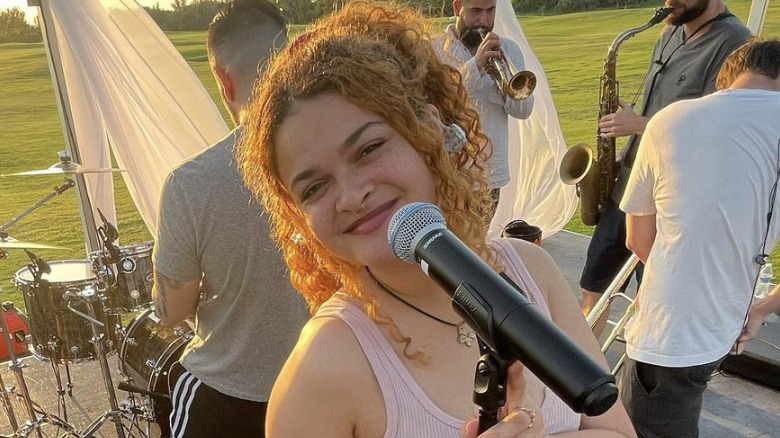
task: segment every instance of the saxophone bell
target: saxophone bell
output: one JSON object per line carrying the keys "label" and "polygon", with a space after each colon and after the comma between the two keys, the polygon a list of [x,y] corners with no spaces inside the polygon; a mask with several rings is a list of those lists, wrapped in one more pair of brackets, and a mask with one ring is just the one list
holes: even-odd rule
{"label": "saxophone bell", "polygon": [[[598,199],[599,195],[599,163],[594,159],[594,155],[590,147],[584,143],[580,143],[571,147],[563,156],[559,169],[559,177],[563,183],[576,186],[577,194],[581,199]],[[582,202],[580,212],[582,221],[585,225],[590,226],[596,225],[600,218],[600,212],[599,205],[594,203]]]}
{"label": "saxophone bell", "polygon": [[[489,63],[488,73],[496,83],[502,95],[517,100],[521,100],[526,99],[531,96],[536,86],[537,79],[533,72],[526,70],[513,72],[513,67],[506,57],[502,50],[500,58],[492,58]],[[488,31],[483,27],[477,27],[476,29],[483,41],[486,38]]]}
{"label": "saxophone bell", "polygon": [[594,163],[593,157],[593,153],[586,143],[578,143],[570,148],[564,155],[560,164],[559,173],[560,178],[563,183],[569,185],[574,185],[583,180]]}

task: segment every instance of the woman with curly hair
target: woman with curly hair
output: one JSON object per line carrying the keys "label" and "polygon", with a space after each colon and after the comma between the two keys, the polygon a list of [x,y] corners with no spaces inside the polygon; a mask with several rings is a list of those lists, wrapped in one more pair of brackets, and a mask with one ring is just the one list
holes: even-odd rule
{"label": "woman with curly hair", "polygon": [[[451,307],[449,296],[416,266],[396,259],[387,242],[388,221],[402,205],[418,201],[439,205],[451,230],[497,270],[504,270],[557,325],[607,366],[559,269],[545,252],[532,244],[511,239],[486,243],[487,213],[492,203],[483,170],[486,140],[457,71],[439,61],[430,41],[424,19],[414,11],[390,4],[354,2],[316,24],[274,59],[264,77],[259,81],[237,153],[246,182],[271,214],[273,235],[283,251],[294,286],[302,293],[314,314],[278,378],[269,403],[267,430],[268,437],[457,437],[461,427],[474,413],[472,397],[475,366],[480,354],[472,333]],[[514,369],[511,375],[516,393],[509,404],[516,407],[507,418],[521,425],[523,438],[564,432],[589,436],[635,436],[624,410],[618,404],[602,416],[590,418],[574,413],[530,372]]]}

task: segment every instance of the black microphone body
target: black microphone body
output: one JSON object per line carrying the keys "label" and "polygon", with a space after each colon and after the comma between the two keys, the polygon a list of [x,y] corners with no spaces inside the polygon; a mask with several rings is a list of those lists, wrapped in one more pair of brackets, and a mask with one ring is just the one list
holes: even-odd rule
{"label": "black microphone body", "polygon": [[[454,309],[474,329],[478,336],[504,360],[518,359],[575,411],[593,416],[606,412],[617,401],[616,379],[547,318],[513,286],[505,280],[442,224],[426,226],[416,233],[410,249],[426,274],[441,286],[452,296]],[[400,221],[391,221],[391,227],[397,222],[398,227],[388,233],[394,237],[398,229],[404,227],[404,218]],[[396,251],[395,243],[390,241]]]}
{"label": "black microphone body", "polygon": [[37,256],[37,255],[26,249],[23,249],[28,256],[35,268],[40,274],[47,274],[51,273],[51,268],[49,264],[43,259]]}

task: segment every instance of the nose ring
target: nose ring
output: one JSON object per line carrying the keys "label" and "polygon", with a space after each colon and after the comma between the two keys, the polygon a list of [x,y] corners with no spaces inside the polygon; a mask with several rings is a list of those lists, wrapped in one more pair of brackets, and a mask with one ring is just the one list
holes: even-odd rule
{"label": "nose ring", "polygon": [[359,216],[363,214],[365,210],[365,203],[361,203],[360,209],[358,210],[353,210],[352,212],[355,216]]}

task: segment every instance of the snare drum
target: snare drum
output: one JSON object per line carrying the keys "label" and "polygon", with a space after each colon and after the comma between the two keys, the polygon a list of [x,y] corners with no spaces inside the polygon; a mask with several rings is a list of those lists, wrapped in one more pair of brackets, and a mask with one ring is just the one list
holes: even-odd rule
{"label": "snare drum", "polygon": [[[153,270],[152,259],[153,241],[144,243],[124,246],[119,247],[119,261],[114,265],[104,265],[100,271],[98,260],[103,253],[98,251],[89,255],[97,275],[105,275],[110,286],[108,290],[108,298],[106,307],[114,313],[124,311],[140,311],[149,308],[152,302]],[[106,260],[105,255],[102,260]]]}
{"label": "snare drum", "polygon": [[[92,340],[93,334],[90,322],[66,308],[69,302],[63,299],[63,294],[68,291],[76,295],[80,292],[90,288],[96,290],[98,283],[89,261],[83,260],[50,261],[51,272],[42,275],[40,283],[36,284],[32,272],[26,266],[15,273],[14,280],[17,287],[22,293],[29,318],[29,327],[32,340],[30,347],[32,353],[37,356],[56,360],[65,363],[94,359],[96,354]],[[106,315],[99,294],[92,304],[97,319],[106,325],[101,329],[107,336],[106,348],[108,352],[115,351],[118,345],[116,329],[119,321]],[[85,312],[84,306],[78,306],[77,310]]]}
{"label": "snare drum", "polygon": [[[187,343],[192,337],[192,328],[184,322],[175,328],[166,327],[161,324],[152,309],[147,309],[132,320],[127,329],[125,337],[120,348],[120,370],[125,377],[129,378],[132,384],[152,392],[170,394],[168,376],[171,366],[180,358]],[[170,412],[170,404],[152,401],[156,417],[160,421],[167,421],[167,416]]]}

